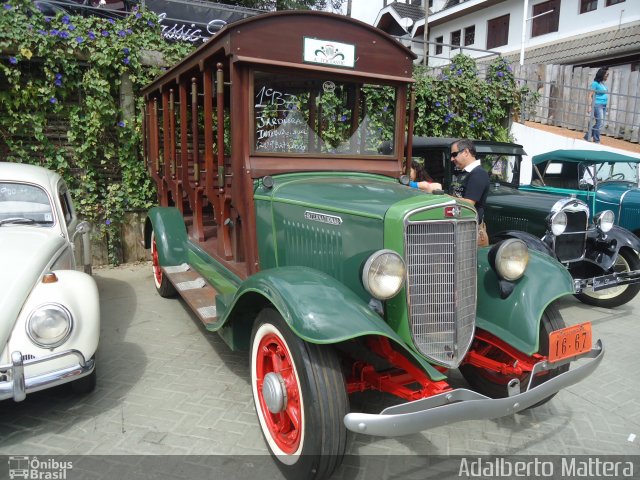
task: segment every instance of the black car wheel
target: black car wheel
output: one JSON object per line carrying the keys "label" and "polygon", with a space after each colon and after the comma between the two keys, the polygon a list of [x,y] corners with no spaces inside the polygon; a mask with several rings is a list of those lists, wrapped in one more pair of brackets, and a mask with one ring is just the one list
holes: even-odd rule
{"label": "black car wheel", "polygon": [[[515,377],[502,374],[471,365],[462,365],[460,370],[467,382],[478,392],[491,398],[504,398],[508,396],[507,384]],[[540,322],[539,341],[539,348],[538,353],[545,356],[549,355],[549,335],[554,331],[565,328],[565,323],[558,309],[553,305],[549,305],[544,312]],[[533,380],[531,386],[534,387],[570,369],[567,364],[537,375]],[[483,353],[487,357],[497,361],[513,364],[513,358],[497,347],[489,346]],[[522,389],[528,385],[530,377],[530,372],[518,377]],[[549,401],[556,394],[553,394],[529,408],[537,407]]]}
{"label": "black car wheel", "polygon": [[[640,290],[640,284],[617,286],[607,289],[595,291],[590,287],[575,296],[583,303],[595,306],[607,308],[614,308],[622,305],[630,301],[637,295]],[[621,249],[612,270],[616,272],[624,272],[640,270],[640,259],[636,253],[632,250],[626,248]]]}
{"label": "black car wheel", "polygon": [[251,356],[251,383],[256,411],[267,446],[284,476],[291,479],[327,479],[342,461],[346,446],[346,429],[343,422],[348,409],[348,400],[343,376],[336,352],[331,346],[312,344],[304,341],[295,335],[277,311],[267,308],[258,315],[252,333]]}
{"label": "black car wheel", "polygon": [[152,231],[151,236],[151,248],[152,264],[154,284],[160,296],[166,298],[170,298],[176,296],[177,292],[175,288],[163,272],[160,266],[155,236],[155,232]]}

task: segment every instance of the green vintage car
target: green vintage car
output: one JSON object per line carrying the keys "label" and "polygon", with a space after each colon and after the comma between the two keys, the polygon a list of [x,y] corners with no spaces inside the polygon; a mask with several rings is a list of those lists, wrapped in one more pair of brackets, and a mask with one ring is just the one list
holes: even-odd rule
{"label": "green vintage car", "polygon": [[[509,238],[521,238],[532,248],[548,253],[566,266],[574,279],[576,297],[590,305],[612,308],[625,304],[634,298],[640,290],[640,239],[631,232],[617,225],[622,206],[626,209],[623,217],[626,222],[636,221],[631,203],[635,193],[630,184],[637,184],[637,163],[631,163],[632,157],[610,154],[606,164],[596,166],[595,159],[604,158],[602,153],[578,151],[558,151],[534,157],[533,185],[521,185],[522,159],[526,153],[521,145],[489,141],[474,141],[479,159],[490,174],[491,184],[485,211],[487,229],[493,241]],[[414,137],[413,148],[414,157],[422,158],[431,175],[445,186],[450,184],[455,173],[453,165],[449,158],[449,148],[454,138]],[[589,172],[597,172],[594,178]],[[615,212],[605,208],[615,208]]]}
{"label": "green vintage car", "polygon": [[[153,280],[160,296],[180,295],[209,332],[217,332],[232,349],[247,350],[257,418],[269,450],[287,478],[326,478],[338,467],[347,449],[347,431],[376,436],[405,435],[458,421],[500,417],[535,406],[592,373],[604,356],[600,341],[592,342],[590,323],[566,327],[554,301],[573,292],[573,281],[564,267],[551,257],[529,249],[523,241],[510,238],[489,248],[477,249],[477,214],[473,208],[446,195],[426,195],[401,183],[407,120],[413,54],[390,36],[359,21],[322,12],[281,12],[257,16],[223,28],[215,37],[143,90],[145,109],[145,162],[158,188],[158,205],[149,212],[144,234],[153,257]],[[397,397],[397,403],[381,411],[351,409],[349,395],[368,390],[385,392]],[[459,368],[472,388],[448,383],[449,372]],[[382,142],[391,142],[390,153],[379,153]]]}

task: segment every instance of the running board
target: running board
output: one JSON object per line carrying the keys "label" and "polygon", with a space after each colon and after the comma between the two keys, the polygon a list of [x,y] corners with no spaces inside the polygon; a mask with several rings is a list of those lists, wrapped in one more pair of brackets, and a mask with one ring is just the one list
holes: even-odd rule
{"label": "running board", "polygon": [[194,313],[206,327],[217,322],[216,299],[218,292],[194,269],[185,263],[181,265],[175,266],[162,267],[163,273],[170,281]]}

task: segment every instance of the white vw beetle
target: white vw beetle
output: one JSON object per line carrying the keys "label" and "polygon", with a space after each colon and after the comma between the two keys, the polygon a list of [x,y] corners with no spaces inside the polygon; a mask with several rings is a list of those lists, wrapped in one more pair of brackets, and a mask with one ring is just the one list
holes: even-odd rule
{"label": "white vw beetle", "polygon": [[89,223],[78,221],[66,184],[59,175],[44,168],[23,164],[0,162],[0,399],[24,400],[26,394],[69,382],[75,391],[82,393],[90,391],[95,387],[95,357],[99,336],[99,303],[97,287],[92,277],[86,273],[76,271],[76,243],[83,246],[84,270],[90,274]]}

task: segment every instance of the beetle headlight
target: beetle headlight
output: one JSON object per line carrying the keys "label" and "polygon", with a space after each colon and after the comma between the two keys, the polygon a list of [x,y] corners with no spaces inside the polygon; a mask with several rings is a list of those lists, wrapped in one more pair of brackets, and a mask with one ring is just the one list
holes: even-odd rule
{"label": "beetle headlight", "polygon": [[615,219],[615,215],[613,211],[609,210],[605,210],[596,215],[594,220],[597,227],[604,233],[610,231],[614,225]]}
{"label": "beetle headlight", "polygon": [[389,250],[380,250],[371,255],[364,265],[362,276],[363,287],[375,298],[382,300],[386,300],[394,296],[400,291],[404,284],[406,273],[406,267],[403,259],[396,252]]}
{"label": "beetle headlight", "polygon": [[522,240],[516,239],[508,239],[499,244],[495,256],[495,267],[497,272],[500,277],[508,281],[515,281],[522,277],[527,267],[529,259],[528,249],[526,245]]}
{"label": "beetle headlight", "polygon": [[563,234],[566,229],[567,225],[567,217],[565,211],[559,211],[553,215],[549,221],[549,227],[553,234],[553,235],[558,236]]}
{"label": "beetle headlight", "polygon": [[71,313],[64,307],[58,304],[46,304],[39,307],[32,312],[27,321],[27,334],[34,343],[45,348],[52,348],[61,345],[69,336],[73,327],[73,322]]}

